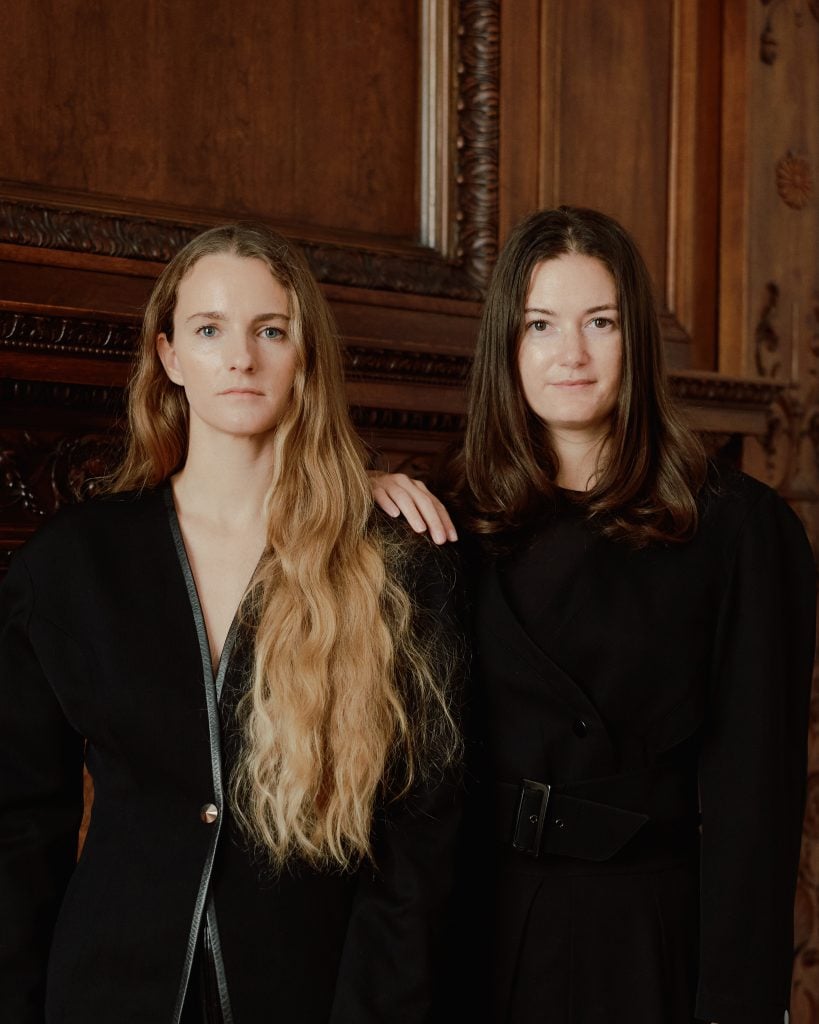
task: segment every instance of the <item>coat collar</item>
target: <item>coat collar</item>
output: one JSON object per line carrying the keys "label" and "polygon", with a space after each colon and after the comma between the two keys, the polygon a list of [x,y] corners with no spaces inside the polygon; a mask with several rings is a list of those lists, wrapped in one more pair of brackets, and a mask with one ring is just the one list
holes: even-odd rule
{"label": "coat collar", "polygon": [[550,686],[555,694],[581,718],[589,718],[604,726],[598,711],[581,686],[566,672],[531,638],[512,609],[504,593],[495,564],[488,566],[484,574],[481,597],[478,603],[476,622],[478,645],[482,646],[481,636],[487,631],[492,633],[514,657],[523,662]]}

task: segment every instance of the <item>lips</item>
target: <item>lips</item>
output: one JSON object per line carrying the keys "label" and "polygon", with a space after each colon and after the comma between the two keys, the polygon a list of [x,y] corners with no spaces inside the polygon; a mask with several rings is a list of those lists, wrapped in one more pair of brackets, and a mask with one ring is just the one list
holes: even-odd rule
{"label": "lips", "polygon": [[263,396],[263,392],[254,389],[244,388],[232,388],[218,393],[222,396],[232,395],[241,396]]}
{"label": "lips", "polygon": [[552,386],[566,388],[573,388],[587,386],[594,384],[595,380],[585,379],[571,379],[567,380],[564,380],[552,382]]}

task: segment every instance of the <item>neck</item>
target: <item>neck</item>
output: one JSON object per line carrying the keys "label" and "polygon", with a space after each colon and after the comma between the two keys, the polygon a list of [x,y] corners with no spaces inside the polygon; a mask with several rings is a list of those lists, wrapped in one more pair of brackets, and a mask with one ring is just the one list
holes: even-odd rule
{"label": "neck", "polygon": [[594,486],[601,456],[605,446],[607,433],[598,433],[591,435],[552,430],[550,439],[556,455],[559,467],[556,482],[559,487],[577,491],[587,491]]}
{"label": "neck", "polygon": [[192,428],[188,453],[184,467],[172,480],[175,499],[181,514],[207,520],[230,529],[243,529],[258,524],[263,516],[264,501],[270,486],[272,466],[271,439],[233,437],[225,434],[217,438],[209,437],[207,445],[200,443]]}

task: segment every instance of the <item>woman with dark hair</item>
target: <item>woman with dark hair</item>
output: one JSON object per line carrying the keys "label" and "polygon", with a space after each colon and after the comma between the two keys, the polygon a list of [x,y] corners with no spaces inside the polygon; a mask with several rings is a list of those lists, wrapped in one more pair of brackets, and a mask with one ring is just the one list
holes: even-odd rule
{"label": "woman with dark hair", "polygon": [[[475,553],[472,583],[476,742],[486,739],[471,835],[495,833],[491,1020],[519,1024],[691,1024],[693,1019],[730,1024],[781,1024],[788,1003],[792,955],[792,918],[804,791],[808,699],[814,650],[815,568],[800,521],[772,490],[741,473],[711,465],[670,402],[663,370],[662,341],[647,270],[633,240],[614,220],[595,211],[565,207],[533,214],[514,230],[499,257],[483,313],[470,385],[466,437],[447,478],[449,502]],[[436,499],[407,477],[383,476],[373,484],[380,504],[441,540],[452,526]],[[480,883],[473,879],[463,905],[480,901]]]}
{"label": "woman with dark hair", "polygon": [[[451,575],[431,544],[418,544],[373,510],[361,449],[347,414],[339,343],[325,302],[298,249],[264,227],[232,226],[206,231],[183,248],[159,277],[147,308],[130,395],[126,455],[106,497],[63,511],[15,556],[0,598],[0,1017],[13,1024],[175,1024],[286,1021],[302,1024],[426,1022],[432,999],[438,924],[451,878],[458,741],[451,688],[457,643],[450,610]],[[75,864],[84,760],[95,782],[93,813],[79,862]]]}

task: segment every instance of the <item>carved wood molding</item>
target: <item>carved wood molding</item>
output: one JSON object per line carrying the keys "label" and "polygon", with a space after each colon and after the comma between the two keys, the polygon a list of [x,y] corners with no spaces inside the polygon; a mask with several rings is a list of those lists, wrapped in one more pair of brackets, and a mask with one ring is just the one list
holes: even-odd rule
{"label": "carved wood molding", "polygon": [[360,346],[347,346],[345,350],[346,375],[349,380],[373,381],[406,384],[421,384],[425,386],[464,386],[471,364],[470,357],[427,352],[400,351],[383,348],[371,348]]}
{"label": "carved wood molding", "polygon": [[[7,405],[49,407],[111,413],[112,419],[121,413],[124,407],[124,392],[122,388],[49,381],[35,381],[0,377],[0,401]],[[462,414],[438,411],[373,407],[355,404],[350,407],[352,421],[358,429],[453,434],[463,429],[465,420]]]}
{"label": "carved wood molding", "polygon": [[84,410],[118,415],[123,409],[123,389],[118,387],[69,383],[54,381],[17,379],[9,377],[0,377],[0,402],[9,407],[13,404],[20,407],[39,407]]}
{"label": "carved wood molding", "polygon": [[745,406],[764,409],[772,404],[779,396],[784,388],[783,384],[765,380],[725,377],[714,374],[675,373],[668,375],[672,393],[679,400],[690,403],[707,403],[716,405]]}
{"label": "carved wood molding", "polygon": [[[107,320],[0,310],[0,351],[6,350],[55,355],[91,357],[108,360],[127,361],[133,357],[139,332],[138,321],[111,322]],[[349,344],[344,350],[347,376],[352,380],[435,386],[461,386],[465,381],[471,361],[469,357],[435,352],[398,350]]]}
{"label": "carved wood molding", "polygon": [[500,1],[467,0],[461,4],[461,16],[458,28],[460,47],[458,103],[459,112],[457,145],[460,154],[458,176],[458,209],[456,217],[460,222],[460,244],[456,254],[462,259],[470,279],[481,290],[488,281],[497,253],[499,102],[499,55]]}
{"label": "carved wood molding", "polygon": [[0,310],[0,348],[35,353],[80,356],[92,356],[106,359],[131,360],[139,331],[138,323],[120,322],[87,318],[65,317],[42,314],[21,313],[11,310]]}
{"label": "carved wood molding", "polygon": [[354,426],[361,431],[394,431],[452,436],[462,432],[465,426],[465,415],[442,412],[377,408],[354,405],[349,409]]}
{"label": "carved wood molding", "polygon": [[[462,0],[457,6],[457,64],[455,192],[457,197],[452,230],[456,251],[453,259],[434,249],[421,246],[398,251],[298,238],[319,281],[368,289],[415,293],[474,301],[480,298],[494,262],[497,245],[499,38],[499,0]],[[0,242],[11,244],[164,263],[197,233],[211,225],[131,215],[126,212],[104,212],[6,196],[0,198]]]}

